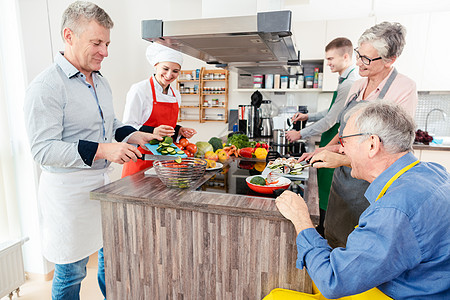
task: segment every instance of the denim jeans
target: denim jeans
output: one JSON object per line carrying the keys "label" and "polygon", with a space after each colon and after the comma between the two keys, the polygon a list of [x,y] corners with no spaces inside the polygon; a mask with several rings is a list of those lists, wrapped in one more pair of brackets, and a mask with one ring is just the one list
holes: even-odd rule
{"label": "denim jeans", "polygon": [[[52,300],[79,300],[80,298],[79,294],[81,286],[81,282],[86,276],[86,267],[89,257],[87,257],[76,262],[67,264],[56,264],[55,267],[54,276],[52,286]],[[98,251],[98,281],[102,294],[106,299],[105,280],[104,261],[103,252],[103,248]]]}

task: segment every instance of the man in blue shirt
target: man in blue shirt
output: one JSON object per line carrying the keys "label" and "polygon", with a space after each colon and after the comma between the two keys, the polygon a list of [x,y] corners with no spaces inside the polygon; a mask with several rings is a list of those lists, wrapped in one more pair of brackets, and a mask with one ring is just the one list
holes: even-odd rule
{"label": "man in blue shirt", "polygon": [[281,213],[293,223],[298,234],[297,239],[298,254],[297,263],[298,268],[306,267],[310,276],[323,295],[328,298],[336,298],[360,293],[376,287],[386,295],[395,299],[450,299],[450,185],[449,174],[440,164],[419,162],[411,152],[415,133],[415,125],[413,119],[402,109],[394,104],[380,101],[359,104],[348,113],[349,119],[340,138],[341,146],[340,151],[350,158],[353,177],[366,180],[371,184],[364,195],[371,204],[360,216],[358,225],[349,237],[345,248],[331,248],[326,241],[314,229],[305,203],[298,195],[287,191],[277,198],[276,203]]}

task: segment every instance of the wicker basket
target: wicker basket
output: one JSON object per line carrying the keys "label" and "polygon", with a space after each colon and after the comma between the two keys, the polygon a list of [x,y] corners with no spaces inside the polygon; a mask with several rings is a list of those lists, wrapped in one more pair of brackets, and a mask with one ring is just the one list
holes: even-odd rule
{"label": "wicker basket", "polygon": [[156,160],[153,165],[159,178],[167,187],[176,188],[187,188],[189,187],[200,178],[202,177],[205,171],[207,164],[205,160],[197,158],[183,158],[181,162],[178,163],[172,160],[160,161]]}

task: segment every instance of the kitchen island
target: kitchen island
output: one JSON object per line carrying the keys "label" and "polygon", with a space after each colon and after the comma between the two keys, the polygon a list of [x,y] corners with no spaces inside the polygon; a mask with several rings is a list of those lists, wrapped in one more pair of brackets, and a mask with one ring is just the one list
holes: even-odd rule
{"label": "kitchen island", "polygon": [[[188,189],[167,189],[158,178],[141,172],[114,182],[92,192],[91,199],[101,201],[107,293],[109,299],[261,299],[273,289],[278,287],[307,292],[312,292],[312,283],[305,269],[300,270],[295,267],[297,252],[295,241],[296,235],[293,225],[278,212],[273,199],[264,197],[205,192],[195,187]],[[318,223],[318,201],[315,169],[311,167],[305,196],[313,221]],[[207,171],[202,180],[207,181],[215,172]]]}

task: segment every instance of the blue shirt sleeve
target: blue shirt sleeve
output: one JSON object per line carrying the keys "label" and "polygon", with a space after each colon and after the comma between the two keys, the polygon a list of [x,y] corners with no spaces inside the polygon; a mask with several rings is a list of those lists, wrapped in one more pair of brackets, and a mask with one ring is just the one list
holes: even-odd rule
{"label": "blue shirt sleeve", "polygon": [[398,209],[385,207],[371,211],[368,215],[361,216],[359,226],[350,235],[347,242],[346,248],[338,248],[332,249],[320,235],[313,229],[302,230],[297,238],[298,257],[297,262],[298,269],[306,266],[310,276],[318,288],[325,297],[333,299],[363,292],[395,278],[405,271],[419,264],[421,259],[421,252],[407,215]]}

